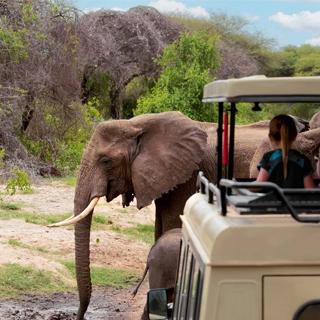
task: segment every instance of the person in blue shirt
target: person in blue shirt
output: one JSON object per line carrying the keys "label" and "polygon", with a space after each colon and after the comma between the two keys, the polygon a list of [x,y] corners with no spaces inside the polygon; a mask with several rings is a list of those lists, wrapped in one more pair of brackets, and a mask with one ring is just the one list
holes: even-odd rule
{"label": "person in blue shirt", "polygon": [[282,188],[316,188],[312,175],[314,170],[308,158],[296,150],[291,148],[293,143],[297,136],[297,131],[294,120],[290,116],[281,114],[271,119],[269,126],[269,136],[270,145],[273,150],[264,154],[260,162],[257,167],[259,172],[256,182],[263,182],[265,181],[274,182]]}

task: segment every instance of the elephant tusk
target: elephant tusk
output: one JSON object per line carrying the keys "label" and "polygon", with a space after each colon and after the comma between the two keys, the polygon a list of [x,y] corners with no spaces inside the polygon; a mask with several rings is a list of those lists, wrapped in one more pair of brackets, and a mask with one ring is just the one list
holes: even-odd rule
{"label": "elephant tusk", "polygon": [[76,216],[72,216],[60,222],[52,224],[47,225],[48,228],[55,227],[66,226],[72,224],[73,224],[81,220],[87,216],[94,208],[98,202],[100,198],[98,197],[94,197],[96,198],[93,198],[85,210],[78,215]]}

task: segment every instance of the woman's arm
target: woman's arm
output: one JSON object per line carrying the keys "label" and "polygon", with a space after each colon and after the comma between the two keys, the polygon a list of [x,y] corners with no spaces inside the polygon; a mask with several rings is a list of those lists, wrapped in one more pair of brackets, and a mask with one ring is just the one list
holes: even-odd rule
{"label": "woman's arm", "polygon": [[[269,175],[267,170],[261,167],[259,171],[259,173],[257,179],[252,183],[259,182],[267,182],[269,178]],[[258,192],[262,190],[261,188],[249,188],[248,190],[252,192]]]}
{"label": "woman's arm", "polygon": [[308,175],[308,176],[304,178],[304,188],[316,188],[316,186],[312,177],[312,174]]}
{"label": "woman's arm", "polygon": [[259,173],[257,179],[256,178],[255,182],[267,182],[269,179],[269,175],[267,170],[261,167],[259,171]]}

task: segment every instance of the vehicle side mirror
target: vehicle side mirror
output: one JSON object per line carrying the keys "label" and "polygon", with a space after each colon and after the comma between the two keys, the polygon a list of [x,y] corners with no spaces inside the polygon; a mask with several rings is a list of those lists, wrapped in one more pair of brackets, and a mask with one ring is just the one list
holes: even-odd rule
{"label": "vehicle side mirror", "polygon": [[164,320],[168,319],[167,295],[167,294],[165,289],[153,289],[148,292],[147,299],[148,310],[149,318],[151,320]]}
{"label": "vehicle side mirror", "polygon": [[320,299],[315,299],[306,302],[300,306],[297,310],[294,315],[293,320],[307,320],[320,319]]}

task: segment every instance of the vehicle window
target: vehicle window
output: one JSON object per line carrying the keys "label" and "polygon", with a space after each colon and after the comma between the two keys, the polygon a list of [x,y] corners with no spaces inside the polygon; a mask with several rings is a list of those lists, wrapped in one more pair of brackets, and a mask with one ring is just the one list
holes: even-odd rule
{"label": "vehicle window", "polygon": [[199,262],[195,257],[196,256],[192,249],[191,245],[187,245],[183,241],[181,248],[181,253],[180,258],[178,279],[176,289],[176,293],[174,311],[174,320],[179,319],[191,320],[192,319],[198,319],[200,307],[200,301],[202,286],[202,282],[203,276]]}
{"label": "vehicle window", "polygon": [[188,306],[187,319],[194,319],[196,318],[196,314],[198,303],[198,296],[200,280],[200,267],[196,259],[192,256],[191,266],[190,279],[190,288],[189,293]]}
{"label": "vehicle window", "polygon": [[320,319],[320,300],[317,299],[317,300],[308,301],[298,308],[293,318],[293,320],[309,320]]}
{"label": "vehicle window", "polygon": [[190,279],[190,274],[191,264],[192,254],[190,246],[188,246],[186,251],[185,254],[185,259],[184,264],[182,267],[183,272],[180,291],[180,303],[179,307],[180,307],[178,319],[182,320],[186,319],[186,313],[188,305],[188,295]]}
{"label": "vehicle window", "polygon": [[181,242],[180,251],[180,256],[177,281],[175,292],[174,310],[174,314],[173,319],[180,319],[181,308],[182,302],[182,284],[184,283],[185,273],[185,268],[186,262],[185,264],[186,259],[187,247],[185,240],[182,238]]}

